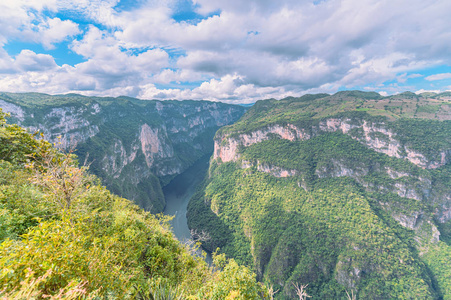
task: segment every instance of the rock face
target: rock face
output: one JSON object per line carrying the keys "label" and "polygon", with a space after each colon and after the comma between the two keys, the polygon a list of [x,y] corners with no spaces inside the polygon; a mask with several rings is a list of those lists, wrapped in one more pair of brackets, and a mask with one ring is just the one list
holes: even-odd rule
{"label": "rock face", "polygon": [[[435,169],[443,166],[449,162],[451,157],[451,149],[443,150],[431,149],[433,158],[427,158],[427,155],[411,149],[410,145],[401,141],[397,133],[384,122],[375,123],[362,119],[338,118],[327,118],[303,127],[292,124],[273,124],[248,132],[243,133],[235,132],[231,135],[220,133],[215,137],[213,159],[220,159],[220,162],[240,161],[239,148],[248,147],[254,144],[275,138],[283,139],[291,141],[303,141],[330,132],[339,132],[348,135],[374,151],[385,154],[391,157],[406,160],[423,169]],[[364,177],[373,166],[364,167],[353,165],[346,165],[339,161],[332,161],[333,167],[326,169],[317,169],[315,174],[319,177],[352,177],[365,186],[381,190],[391,191],[402,197],[418,200],[440,203],[436,211],[439,220],[444,223],[451,219],[451,203],[450,199],[451,187],[447,193],[438,193],[434,191],[434,187],[430,179],[420,177],[390,169],[384,170],[387,175],[394,179],[398,179],[404,177],[415,178],[414,181],[406,182],[402,181],[377,187],[373,187],[371,182],[365,182]],[[280,173],[273,171],[276,166],[269,166],[263,167],[259,165],[259,170],[276,175]],[[294,176],[296,172],[286,170],[283,174],[287,176]]]}
{"label": "rock face", "polygon": [[168,158],[174,156],[174,150],[171,144],[164,142],[168,139],[165,127],[157,128],[152,129],[148,124],[144,124],[141,126],[140,135],[141,149],[145,157],[146,164],[150,168],[155,164],[155,160],[159,158]]}
{"label": "rock face", "polygon": [[[419,292],[410,293],[420,285],[431,293],[423,298],[440,298],[441,290],[430,284],[422,285],[441,276],[439,272],[432,274],[423,273],[421,258],[431,254],[430,250],[448,243],[451,205],[451,123],[448,116],[421,115],[422,111],[435,107],[440,100],[426,100],[411,94],[390,98],[358,92],[332,95],[306,95],[300,98],[272,99],[259,101],[235,124],[220,129],[216,134],[213,158],[204,189],[191,200],[188,212],[189,227],[193,229],[209,232],[211,239],[203,244],[206,249],[213,250],[219,247],[228,255],[252,266],[258,277],[270,282],[275,289],[279,289],[278,299],[295,299],[296,294],[293,288],[297,283],[308,284],[313,299],[339,299],[354,296],[359,299],[392,299],[418,297]],[[401,287],[404,274],[407,281],[420,277],[418,284]],[[396,292],[385,290],[392,278]],[[330,292],[341,285],[341,291]]]}
{"label": "rock face", "polygon": [[257,170],[263,172],[270,174],[275,177],[282,178],[293,176],[297,175],[298,172],[295,170],[281,168],[276,166],[272,166],[264,163],[262,164],[257,161],[256,165],[252,163],[247,161],[242,161],[241,163],[241,167],[245,169],[250,168],[256,166]]}
{"label": "rock face", "polygon": [[11,114],[17,118],[19,120],[23,121],[24,119],[24,111],[20,106],[12,104],[12,103],[4,101],[5,100],[0,100],[0,106],[3,110],[3,112]]}
{"label": "rock face", "polygon": [[241,134],[237,137],[232,138],[220,137],[215,137],[214,152],[214,159],[221,158],[222,162],[235,161],[238,157],[238,150],[240,146],[248,147],[250,145],[271,139],[275,135],[283,139],[286,139],[292,141],[302,139],[300,140],[311,138],[303,129],[300,129],[290,123],[284,126],[276,124],[266,128],[257,130],[250,133]]}
{"label": "rock face", "polygon": [[451,153],[451,149],[444,151],[439,151],[434,155],[440,159],[434,160],[429,159],[423,154],[410,149],[409,145],[404,145],[397,138],[397,134],[384,126],[387,124],[382,123],[376,124],[367,122],[366,120],[358,120],[330,118],[322,121],[310,127],[299,127],[292,124],[281,125],[277,124],[272,125],[248,133],[236,134],[232,137],[218,135],[215,139],[214,159],[221,158],[222,162],[234,161],[239,157],[237,149],[241,146],[246,147],[273,138],[275,134],[279,138],[292,141],[297,140],[306,140],[326,132],[341,132],[351,136],[375,151],[386,154],[393,157],[406,159],[420,167],[430,169],[434,169],[442,166],[450,161]]}
{"label": "rock face", "polygon": [[175,176],[181,173],[195,161],[213,150],[213,135],[219,127],[235,122],[245,111],[244,107],[204,101],[144,101],[127,97],[111,98],[85,97],[77,95],[53,96],[41,94],[19,94],[1,93],[0,98],[0,107],[11,115],[11,121],[34,131],[41,131],[46,139],[63,149],[75,151],[81,163],[89,163],[92,171],[102,179],[105,185],[115,193],[134,200],[143,207],[156,212],[163,211],[164,201],[159,182],[166,184]]}
{"label": "rock face", "polygon": [[[409,143],[403,143],[396,132],[383,122],[374,123],[363,119],[337,118],[327,118],[307,125],[299,126],[292,124],[273,124],[247,132],[233,132],[233,134],[226,134],[219,132],[215,138],[213,158],[220,163],[231,162],[239,162],[244,169],[254,166],[260,171],[268,173],[276,177],[298,176],[300,172],[258,162],[253,164],[240,159],[240,149],[275,138],[293,141],[301,141],[310,139],[329,132],[339,132],[350,136],[372,150],[385,154],[391,157],[406,160],[423,169],[436,169],[450,162],[451,149],[445,150],[430,149],[434,152],[432,156],[439,159],[427,158],[427,155],[411,149]],[[351,162],[345,162],[338,160],[331,160],[329,166],[316,169],[315,174],[318,178],[331,177],[351,177],[371,191],[386,192],[392,192],[401,197],[437,204],[435,210],[436,218],[443,224],[451,219],[451,187],[439,188],[443,192],[438,192],[430,178],[420,176],[389,168],[377,171],[390,177],[394,181],[387,181],[381,185],[375,185],[365,177],[370,171],[374,172],[377,166],[367,165],[356,165]],[[414,230],[419,230],[424,223],[437,232],[431,239],[437,242],[439,234],[431,219],[418,221],[419,211],[416,216],[391,212],[393,218],[405,227]],[[385,206],[389,212],[390,207]],[[300,186],[305,184],[299,182]]]}
{"label": "rock face", "polygon": [[[45,138],[54,143],[58,144],[58,147],[69,150],[70,149],[76,149],[79,144],[84,142],[99,133],[99,128],[97,124],[91,124],[84,116],[88,109],[86,108],[64,107],[66,108],[52,108],[45,118],[43,123],[29,126],[30,130],[39,131],[43,132]],[[12,116],[16,116],[14,113]]]}

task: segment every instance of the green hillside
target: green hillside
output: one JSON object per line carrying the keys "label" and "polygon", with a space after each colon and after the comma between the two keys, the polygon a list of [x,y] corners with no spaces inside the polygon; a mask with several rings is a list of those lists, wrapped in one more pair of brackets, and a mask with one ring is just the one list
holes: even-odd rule
{"label": "green hillside", "polygon": [[0,299],[207,299],[269,299],[269,290],[255,280],[255,276],[248,268],[239,266],[234,260],[227,261],[223,255],[214,256],[215,268],[210,267],[196,254],[196,249],[179,243],[168,228],[168,218],[160,215],[155,216],[138,208],[135,204],[111,193],[99,184],[99,180],[85,169],[77,167],[76,157],[60,152],[43,140],[37,140],[20,127],[6,124],[4,114],[0,112]]}
{"label": "green hillside", "polygon": [[[308,285],[305,291],[314,299],[348,299],[348,294],[359,299],[451,299],[451,269],[444,266],[451,265],[450,221],[449,211],[451,207],[451,123],[447,95],[420,96],[407,93],[385,98],[375,93],[341,92],[331,96],[323,94],[277,100],[258,101],[237,123],[220,129],[215,137],[216,147],[210,170],[203,187],[190,202],[188,213],[189,227],[208,232],[212,238],[202,245],[210,250],[220,247],[222,252],[253,268],[259,278],[279,291],[274,299],[294,299],[296,295],[296,284]],[[424,108],[433,105],[438,109],[433,113]]]}
{"label": "green hillside", "polygon": [[316,119],[330,116],[345,112],[354,111],[363,111],[373,116],[381,116],[393,120],[401,118],[413,118],[443,120],[451,120],[451,97],[448,93],[425,95],[418,95],[408,92],[387,97],[383,97],[374,92],[350,91],[343,91],[332,95],[326,94],[308,94],[298,98],[294,97],[290,97],[280,100],[273,99],[257,101],[242,120],[224,130],[251,130],[256,127],[276,122],[294,122],[312,118]]}
{"label": "green hillside", "polygon": [[161,188],[201,157],[212,152],[213,148],[212,140],[217,129],[221,126],[232,123],[240,118],[246,109],[240,106],[204,101],[169,101],[141,100],[129,97],[89,97],[75,94],[59,95],[51,95],[35,93],[0,93],[0,106],[11,113],[10,121],[31,129],[43,132],[46,139],[67,151],[73,150],[81,162],[90,166],[90,171],[99,177],[110,191],[133,201],[141,207],[156,213],[164,210],[165,202]]}

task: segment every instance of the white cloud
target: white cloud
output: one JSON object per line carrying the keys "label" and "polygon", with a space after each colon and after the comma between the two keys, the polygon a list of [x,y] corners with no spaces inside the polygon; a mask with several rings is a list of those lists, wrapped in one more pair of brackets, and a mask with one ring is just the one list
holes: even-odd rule
{"label": "white cloud", "polygon": [[419,94],[428,92],[437,93],[437,94],[442,92],[439,90],[428,90],[422,89],[417,91],[416,90],[415,94]]}
{"label": "white cloud", "polygon": [[48,19],[44,22],[38,25],[38,34],[36,39],[43,44],[46,48],[51,49],[55,48],[53,44],[64,41],[68,37],[74,36],[82,32],[79,29],[77,24],[69,20],[62,20],[58,18],[54,18],[52,19]]}
{"label": "white cloud", "polygon": [[435,81],[439,80],[450,79],[451,77],[451,73],[440,73],[442,74],[438,74],[427,76],[425,79],[429,81]]}
{"label": "white cloud", "polygon": [[121,1],[119,0],[58,0],[57,4],[58,10],[65,12],[71,15],[74,15],[80,18],[84,18],[89,21],[93,21],[109,26],[113,27],[117,25],[116,20],[117,13],[115,12],[114,7]]}
{"label": "white cloud", "polygon": [[[441,3],[441,8],[436,7],[432,9],[419,0],[414,0],[408,8],[400,1],[327,1],[317,5],[308,2],[284,1],[277,4],[273,1],[195,1],[200,5],[199,12],[204,14],[221,10],[221,15],[211,17],[197,24],[177,23],[170,19],[170,12],[161,8],[151,10],[152,17],[147,19],[137,18],[136,22],[129,20],[124,31],[117,34],[118,38],[130,43],[138,44],[142,41],[180,47],[187,50],[187,55],[178,61],[177,66],[184,70],[189,70],[218,78],[237,73],[242,79],[244,84],[254,84],[258,86],[279,86],[291,89],[308,89],[334,83],[351,87],[356,85],[375,84],[398,77],[400,83],[408,80],[399,72],[409,72],[440,63],[449,55],[444,51],[439,55],[425,55],[425,39],[418,37],[408,42],[413,46],[405,50],[405,33],[416,34],[417,23],[421,22],[424,28],[440,33],[451,24],[445,17],[431,27],[418,8],[424,8],[432,14],[443,15],[443,10],[451,6],[446,3]],[[446,44],[448,43],[433,41],[428,37],[430,45]],[[357,60],[356,53],[360,55]]]}
{"label": "white cloud", "polygon": [[[178,0],[150,0],[136,1],[136,6],[127,10],[118,9],[119,0],[18,0],[0,2],[0,47],[18,37],[37,42],[50,49],[69,37],[77,37],[70,49],[84,58],[84,62],[71,66],[57,66],[49,55],[23,51],[14,58],[0,49],[0,73],[5,74],[0,87],[21,90],[57,91],[80,90],[87,94],[123,94],[162,98],[222,99],[228,101],[247,101],[251,99],[302,94],[308,92],[333,92],[342,87],[374,87],[389,92],[408,88],[409,79],[421,76],[421,70],[432,66],[451,65],[451,19],[448,15],[451,10],[451,1],[437,1],[433,4],[420,0],[360,0],[330,0],[321,2],[290,0],[273,1],[269,0],[195,0],[197,12],[206,16],[214,12],[218,14],[196,22],[177,22],[170,17],[177,9]],[[48,10],[87,19],[102,26],[92,25],[79,36],[83,27],[70,20],[63,20],[44,13]],[[431,81],[451,78],[451,72],[429,76],[424,79]],[[170,56],[171,51],[181,52],[182,56]],[[168,88],[158,89],[155,84],[166,84]],[[393,85],[381,85],[390,80],[396,81]]]}
{"label": "white cloud", "polygon": [[150,49],[135,55],[123,48],[123,44],[113,36],[107,32],[92,26],[82,40],[74,42],[72,48],[76,53],[85,57],[88,60],[74,66],[77,73],[83,76],[89,76],[95,79],[97,89],[106,90],[119,86],[136,86],[146,84],[152,76],[159,74],[161,70],[169,66],[169,54],[160,48]]}
{"label": "white cloud", "polygon": [[57,11],[57,0],[16,0],[14,1],[3,1],[0,4],[0,26],[2,30],[0,33],[0,46],[6,43],[11,39],[21,39],[28,42],[32,41],[41,44],[48,49],[52,49],[54,44],[62,41],[69,37],[80,33],[77,24],[69,20],[62,20],[58,18],[49,18],[42,11]]}
{"label": "white cloud", "polygon": [[37,71],[54,70],[57,66],[54,59],[51,55],[43,54],[37,54],[30,50],[22,50],[19,55],[16,56],[15,64],[20,70],[27,71],[33,71],[33,72]]}
{"label": "white cloud", "polygon": [[388,80],[396,78],[397,74],[413,70],[424,68],[429,66],[429,61],[418,61],[414,59],[412,55],[408,55],[399,52],[395,52],[386,55],[367,59],[357,59],[353,64],[353,68],[349,68],[348,72],[339,82],[343,85],[350,87],[354,85],[365,85],[369,83],[378,84]]}
{"label": "white cloud", "polygon": [[174,83],[191,82],[199,81],[207,78],[199,72],[195,72],[187,69],[176,70],[168,69],[164,69],[159,73],[154,75],[152,79],[154,83],[163,84],[168,84],[174,82]]}
{"label": "white cloud", "polygon": [[202,83],[199,87],[192,90],[191,95],[194,99],[198,99],[215,100],[220,99],[226,102],[232,102],[236,101],[244,103],[254,102],[259,99],[275,97],[279,98],[288,96],[293,94],[279,87],[259,87],[252,84],[243,84],[244,79],[240,76],[235,74],[236,75],[227,75],[218,80],[214,79]]}
{"label": "white cloud", "polygon": [[396,78],[399,83],[404,83],[409,79],[423,77],[423,75],[415,73],[413,74],[411,74],[404,73],[399,75]]}
{"label": "white cloud", "polygon": [[240,84],[243,79],[236,75],[228,75],[218,79],[213,79],[204,82],[198,87],[192,90],[188,89],[159,89],[153,84],[148,84],[140,87],[141,91],[137,96],[143,99],[175,99],[182,100],[186,99],[205,100],[217,101],[219,99],[224,102],[235,103],[233,102],[246,103],[251,103],[260,99],[273,98],[281,98],[295,95],[291,91],[286,91],[282,88],[266,87],[257,87],[252,84]]}
{"label": "white cloud", "polygon": [[9,73],[14,72],[14,59],[10,57],[6,51],[4,49],[0,48],[0,74],[5,73]]}
{"label": "white cloud", "polygon": [[131,51],[122,48],[122,43],[107,31],[102,31],[92,26],[81,40],[74,42],[72,47],[73,51],[85,57],[87,60],[73,66],[66,65],[58,66],[51,55],[39,54],[29,50],[23,50],[15,59],[9,60],[7,54],[4,59],[0,59],[0,66],[5,65],[0,71],[8,74],[0,80],[0,90],[9,91],[31,91],[51,93],[81,92],[88,95],[112,95],[116,96],[123,94],[133,96],[137,96],[141,91],[140,85],[148,84],[153,76],[158,75],[169,66],[169,54],[160,48],[150,49],[136,54]]}

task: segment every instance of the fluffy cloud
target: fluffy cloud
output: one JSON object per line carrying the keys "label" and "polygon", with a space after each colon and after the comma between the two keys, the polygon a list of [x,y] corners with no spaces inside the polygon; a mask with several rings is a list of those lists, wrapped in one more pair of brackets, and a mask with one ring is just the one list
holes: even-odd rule
{"label": "fluffy cloud", "polygon": [[[391,92],[412,87],[408,85],[410,79],[422,77],[421,70],[435,66],[451,66],[451,20],[448,15],[451,10],[451,1],[437,0],[434,5],[420,0],[327,0],[323,1],[267,0],[231,1],[209,0],[193,0],[195,11],[203,16],[196,20],[176,22],[172,17],[180,0],[135,0],[135,7],[124,7],[120,0],[31,0],[18,0],[0,4],[0,46],[18,36],[41,44],[49,50],[62,41],[75,37],[69,50],[83,57],[84,61],[74,65],[57,65],[50,55],[24,51],[13,57],[0,49],[0,73],[7,74],[0,80],[0,89],[52,91],[82,91],[86,94],[113,95],[124,94],[146,98],[205,99],[231,101],[251,101],[258,98],[281,97],[288,95],[298,95],[309,92],[334,92],[340,88],[363,88]],[[428,82],[451,78],[450,72],[424,77]],[[95,25],[82,28],[76,21],[84,18]],[[76,17],[72,21],[45,11],[57,12]]]}
{"label": "fluffy cloud", "polygon": [[0,26],[2,30],[0,34],[0,44],[5,44],[11,39],[21,39],[28,42],[40,43],[45,47],[49,49],[55,48],[53,44],[63,41],[67,38],[81,33],[76,23],[70,20],[62,20],[59,18],[51,18],[42,13],[45,11],[56,11],[58,6],[56,0],[16,0],[14,1],[3,1],[0,4]]}
{"label": "fluffy cloud", "polygon": [[426,90],[422,89],[420,90],[419,90],[415,92],[416,94],[427,93],[431,92],[434,93],[439,93],[442,91],[438,90]]}
{"label": "fluffy cloud", "polygon": [[63,41],[68,37],[74,36],[80,33],[80,31],[77,24],[69,20],[62,20],[58,18],[54,18],[52,19],[48,19],[42,23],[38,25],[37,33],[35,37],[36,42],[41,42],[46,48],[51,49],[55,48],[53,44]]}
{"label": "fluffy cloud", "polygon": [[280,87],[258,87],[252,84],[243,84],[243,78],[237,75],[227,75],[219,79],[213,79],[203,82],[199,87],[192,89],[158,89],[155,85],[151,84],[139,87],[141,90],[138,96],[145,99],[175,99],[182,100],[186,99],[205,100],[217,101],[219,99],[224,102],[233,103],[237,101],[241,103],[251,103],[261,99],[276,97],[282,97],[293,96],[293,93]]}
{"label": "fluffy cloud", "polygon": [[446,79],[450,79],[451,77],[451,73],[440,73],[442,74],[437,74],[429,76],[428,75],[425,79],[429,81],[434,81]]}
{"label": "fluffy cloud", "polygon": [[54,93],[81,92],[92,95],[101,94],[116,96],[121,95],[137,96],[141,91],[140,85],[146,85],[154,75],[158,75],[169,66],[169,57],[166,51],[159,48],[143,50],[135,54],[122,47],[122,43],[109,33],[92,26],[81,40],[75,41],[72,45],[72,50],[87,60],[73,66],[68,65],[58,66],[52,56],[47,54],[38,54],[30,50],[23,50],[13,59],[6,54],[0,58],[0,71],[8,75],[3,76],[0,81],[0,90],[12,91],[12,90]]}
{"label": "fluffy cloud", "polygon": [[72,48],[76,53],[85,57],[88,60],[75,66],[76,72],[81,75],[91,77],[97,81],[96,88],[106,90],[119,86],[127,86],[139,84],[143,84],[151,77],[155,74],[159,74],[160,70],[169,66],[169,57],[166,51],[159,48],[146,50],[137,54],[129,53],[126,49],[122,48],[121,42],[111,35],[92,26],[81,41],[74,42]]}
{"label": "fluffy cloud", "polygon": [[16,58],[15,63],[17,67],[21,70],[26,71],[41,71],[52,70],[56,68],[57,66],[52,56],[44,54],[37,54],[32,51],[28,50],[22,50]]}
{"label": "fluffy cloud", "polygon": [[[137,18],[135,22],[128,17],[127,26],[116,35],[125,42],[136,44],[141,42],[161,44],[187,49],[187,55],[179,59],[177,67],[218,78],[237,73],[243,80],[243,84],[252,84],[256,86],[278,86],[294,90],[307,90],[330,84],[349,87],[369,84],[375,85],[399,76],[400,72],[410,72],[432,65],[451,64],[448,48],[451,40],[446,29],[451,23],[445,12],[451,10],[451,3],[443,1],[432,7],[419,0],[410,1],[407,7],[405,1],[375,1],[371,0],[355,1],[326,1],[318,3],[293,1],[210,1],[196,1],[199,13],[206,14],[216,11],[222,12],[195,24],[174,22],[170,17],[170,12],[159,7],[141,13],[152,15],[149,19]],[[429,15],[438,15],[433,21],[424,17],[425,11]],[[400,82],[406,82],[410,77],[398,77]],[[435,36],[444,37],[439,42]]]}

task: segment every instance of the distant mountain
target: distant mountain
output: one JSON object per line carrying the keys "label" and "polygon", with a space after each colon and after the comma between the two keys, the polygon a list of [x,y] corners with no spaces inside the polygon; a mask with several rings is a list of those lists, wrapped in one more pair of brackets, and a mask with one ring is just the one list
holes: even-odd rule
{"label": "distant mountain", "polygon": [[345,91],[332,95],[322,94],[259,101],[235,124],[221,128],[215,135],[215,148],[208,176],[188,207],[189,227],[212,237],[203,244],[206,249],[213,250],[220,246],[222,251],[253,268],[259,279],[273,286],[277,290],[276,299],[296,299],[296,284],[307,285],[306,292],[314,299],[348,299],[348,294],[360,299],[451,299],[451,233],[451,97],[450,93],[418,95],[408,92],[388,97],[373,92]]}
{"label": "distant mountain", "polygon": [[0,93],[0,107],[11,114],[10,122],[17,123],[33,131],[38,130],[42,131],[46,139],[67,150],[73,149],[78,156],[80,163],[88,163],[92,172],[100,177],[109,189],[119,195],[135,201],[139,205],[154,212],[161,212],[165,205],[160,183],[165,185],[175,176],[183,171],[199,158],[213,151],[213,137],[217,129],[238,120],[245,111],[244,107],[208,101],[148,101],[125,97],[112,98],[106,97],[87,97],[75,94],[59,95],[54,96],[36,93]]}

